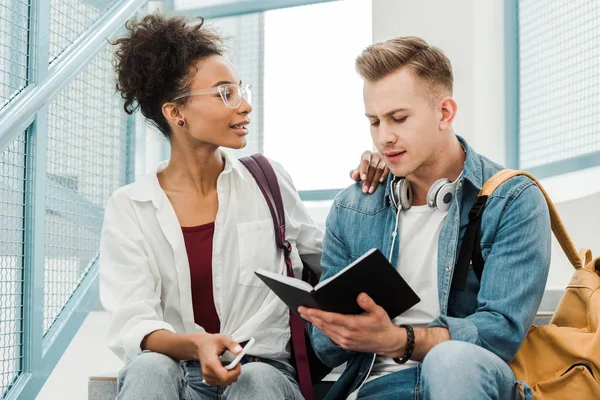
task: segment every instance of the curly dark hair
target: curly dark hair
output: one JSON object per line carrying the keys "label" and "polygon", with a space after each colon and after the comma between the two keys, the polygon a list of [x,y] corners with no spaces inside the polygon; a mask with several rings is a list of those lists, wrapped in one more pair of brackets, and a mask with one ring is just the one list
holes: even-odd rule
{"label": "curly dark hair", "polygon": [[124,111],[130,115],[139,107],[143,115],[152,123],[169,139],[172,130],[162,112],[162,104],[189,90],[193,77],[196,72],[195,66],[198,61],[212,55],[222,55],[225,51],[223,38],[213,30],[203,25],[205,20],[200,16],[198,24],[187,23],[182,17],[166,17],[158,13],[143,16],[140,22],[134,19],[128,21],[125,26],[129,34],[112,42],[112,45],[118,46],[113,63],[117,76],[116,88],[124,100]]}

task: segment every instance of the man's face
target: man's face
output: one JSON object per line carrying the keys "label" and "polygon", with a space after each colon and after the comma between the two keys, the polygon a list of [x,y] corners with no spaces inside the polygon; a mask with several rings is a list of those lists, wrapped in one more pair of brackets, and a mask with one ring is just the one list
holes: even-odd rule
{"label": "man's face", "polygon": [[439,148],[441,111],[439,102],[433,98],[426,83],[417,78],[405,67],[376,82],[369,82],[365,80],[363,92],[365,107],[365,113],[371,125],[371,133],[373,141],[379,152],[383,155],[392,173],[396,176],[407,177],[433,161]]}

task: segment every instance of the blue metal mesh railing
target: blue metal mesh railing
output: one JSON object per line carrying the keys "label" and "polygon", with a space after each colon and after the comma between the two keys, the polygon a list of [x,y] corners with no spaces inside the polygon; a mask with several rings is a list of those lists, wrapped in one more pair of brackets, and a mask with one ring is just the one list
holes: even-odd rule
{"label": "blue metal mesh railing", "polygon": [[70,45],[96,20],[100,17],[103,13],[114,1],[110,0],[50,0],[50,44],[49,53],[51,62],[63,51]]}
{"label": "blue metal mesh railing", "polygon": [[[35,398],[58,359],[61,347],[71,339],[83,320],[83,310],[88,310],[97,299],[97,257],[105,204],[115,190],[128,182],[132,175],[133,157],[129,131],[135,129],[122,109],[122,100],[115,92],[114,73],[111,63],[113,49],[106,43],[146,1],[138,0],[0,0],[0,398]],[[25,89],[26,96],[16,96]]]}
{"label": "blue metal mesh railing", "polygon": [[4,107],[10,99],[27,85],[28,81],[28,72],[27,68],[28,60],[29,9],[29,0],[2,0],[0,3],[0,109]]}
{"label": "blue metal mesh railing", "polygon": [[44,333],[48,330],[83,277],[98,252],[104,205],[111,193],[124,183],[127,158],[127,121],[121,107],[121,100],[114,92],[114,80],[108,50],[98,54],[79,75],[51,104],[49,110],[49,127],[47,148],[46,227]]}
{"label": "blue metal mesh railing", "polygon": [[26,163],[27,159],[26,148],[26,137],[24,132],[6,149],[0,152],[0,399],[22,371],[23,293],[25,218]]}

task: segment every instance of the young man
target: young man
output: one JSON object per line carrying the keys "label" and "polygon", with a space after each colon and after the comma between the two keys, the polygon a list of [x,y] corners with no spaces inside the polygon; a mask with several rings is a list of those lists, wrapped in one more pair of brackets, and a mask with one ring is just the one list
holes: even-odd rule
{"label": "young man", "polygon": [[422,299],[418,304],[392,321],[383,309],[364,293],[356,299],[365,312],[355,317],[300,307],[301,315],[313,324],[311,339],[319,357],[332,367],[347,362],[347,368],[327,396],[333,399],[347,398],[503,399],[515,399],[520,387],[508,364],[519,349],[541,301],[550,264],[550,224],[547,206],[539,188],[527,177],[516,177],[501,185],[488,200],[482,219],[481,247],[485,265],[480,282],[471,267],[463,290],[452,286],[454,267],[468,220],[468,215],[483,184],[502,167],[477,153],[453,131],[452,124],[457,112],[457,104],[452,97],[453,79],[451,63],[442,51],[415,37],[402,37],[368,47],[356,60],[357,70],[364,79],[364,102],[373,140],[393,175],[370,196],[364,194],[360,185],[351,186],[337,197],[328,217],[322,262],[324,280],[373,247],[381,250]]}

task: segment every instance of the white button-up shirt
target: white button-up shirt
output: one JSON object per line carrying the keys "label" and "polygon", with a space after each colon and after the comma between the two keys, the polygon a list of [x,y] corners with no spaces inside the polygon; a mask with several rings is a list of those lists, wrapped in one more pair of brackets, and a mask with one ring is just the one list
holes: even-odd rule
{"label": "white button-up shirt", "polygon": [[[152,173],[136,182],[119,189],[111,196],[106,208],[100,248],[100,298],[104,307],[110,313],[109,346],[122,360],[127,361],[141,352],[141,341],[151,332],[162,329],[177,333],[203,332],[203,328],[194,322],[189,265],[182,230],[170,201],[159,184],[156,173]],[[289,341],[290,337],[288,308],[255,276],[254,271],[260,268],[286,274],[283,252],[276,247],[273,221],[264,197],[252,176],[241,163],[222,153],[226,164],[217,181],[218,204],[213,241],[212,268],[214,304],[220,320],[221,333],[232,335],[236,341],[256,338],[251,354],[284,361],[290,357]],[[289,176],[278,163],[272,162],[281,189],[285,212],[287,239],[293,246],[292,258],[295,275],[300,278],[303,260],[319,272],[323,234],[312,220],[297,193]],[[167,161],[159,165],[157,172],[166,167]]]}

